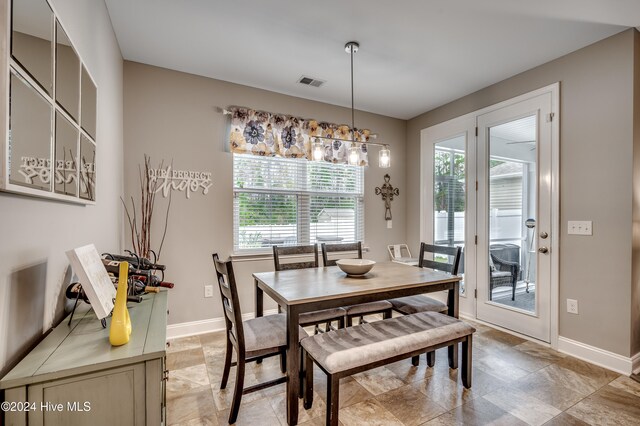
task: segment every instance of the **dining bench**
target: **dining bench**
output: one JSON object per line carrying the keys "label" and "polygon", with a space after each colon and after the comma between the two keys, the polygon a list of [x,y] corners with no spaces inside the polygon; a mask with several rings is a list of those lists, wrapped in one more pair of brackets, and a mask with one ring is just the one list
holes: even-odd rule
{"label": "dining bench", "polygon": [[473,327],[456,318],[435,312],[423,312],[336,330],[302,339],[300,343],[304,351],[303,368],[304,409],[311,408],[313,401],[313,361],[327,374],[327,404],[326,425],[338,425],[339,393],[339,380],[344,377],[388,364],[457,343],[462,343],[462,358],[461,373],[463,386],[470,389],[472,380],[472,336],[475,331]]}

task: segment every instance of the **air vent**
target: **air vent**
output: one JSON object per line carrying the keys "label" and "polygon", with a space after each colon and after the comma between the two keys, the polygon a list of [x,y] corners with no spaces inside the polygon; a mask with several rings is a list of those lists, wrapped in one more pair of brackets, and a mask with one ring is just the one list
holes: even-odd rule
{"label": "air vent", "polygon": [[302,76],[298,81],[298,83],[305,85],[316,87],[321,87],[325,82],[325,81],[318,79],[305,76]]}

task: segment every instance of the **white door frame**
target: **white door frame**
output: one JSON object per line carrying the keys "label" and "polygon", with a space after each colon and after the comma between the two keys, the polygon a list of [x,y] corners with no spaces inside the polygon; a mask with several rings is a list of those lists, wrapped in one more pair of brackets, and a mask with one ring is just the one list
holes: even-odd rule
{"label": "white door frame", "polygon": [[[551,269],[550,298],[550,346],[556,350],[558,346],[559,312],[559,250],[560,228],[560,163],[559,159],[560,149],[560,82],[552,84],[507,100],[458,117],[422,130],[421,135],[420,203],[420,235],[421,241],[432,241],[433,235],[433,214],[432,210],[433,200],[432,171],[430,176],[428,170],[432,170],[433,157],[425,154],[433,152],[434,135],[445,134],[450,131],[452,136],[461,133],[463,123],[469,123],[472,119],[477,126],[477,116],[515,104],[530,98],[551,92],[552,133],[551,156],[551,190],[552,194],[551,205],[551,232],[552,238],[550,243]],[[460,314],[476,319],[475,299],[469,297],[476,289],[476,277],[466,277],[466,297],[460,298]],[[467,210],[472,205],[476,208],[477,198],[477,192],[475,188],[477,175],[474,165],[473,178],[467,168],[467,185],[468,193]],[[474,156],[476,151],[477,137],[473,134],[473,144],[470,137],[467,143],[467,156],[472,145]],[[469,242],[473,240],[475,236],[470,238],[468,232],[466,236]],[[430,185],[424,185],[428,178]],[[458,131],[452,130],[456,124]],[[473,228],[475,233],[476,224],[474,223]],[[473,197],[473,204],[469,201]]]}

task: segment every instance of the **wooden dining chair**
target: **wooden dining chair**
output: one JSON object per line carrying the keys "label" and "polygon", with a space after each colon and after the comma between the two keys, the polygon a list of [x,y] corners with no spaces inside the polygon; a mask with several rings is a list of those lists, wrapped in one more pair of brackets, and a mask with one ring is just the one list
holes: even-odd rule
{"label": "wooden dining chair", "polygon": [[[317,245],[306,245],[304,246],[273,246],[273,255],[275,271],[280,271],[297,269],[318,268],[318,250]],[[303,327],[313,325],[316,334],[321,332],[320,325],[325,324],[325,330],[329,331],[332,327],[331,323],[335,320],[338,324],[338,328],[344,328],[346,313],[344,308],[339,307],[337,308],[327,309],[300,314],[299,319],[299,324]],[[300,257],[309,257],[313,254],[313,260],[300,260]],[[307,283],[300,283],[300,285],[310,285]]]}
{"label": "wooden dining chair", "polygon": [[[389,301],[383,300],[349,306],[345,307],[346,311],[346,322],[347,326],[351,326],[354,318],[358,317],[360,324],[366,323],[364,315],[376,314],[381,313],[384,319],[391,318],[393,307]],[[362,242],[356,242],[354,243],[328,244],[322,243],[322,254],[324,266],[335,266],[338,259],[335,256],[337,252],[339,257],[348,252],[355,252],[357,259],[362,259]],[[330,259],[330,255],[335,258]]]}
{"label": "wooden dining chair", "polygon": [[[237,366],[236,379],[232,403],[228,420],[230,425],[236,421],[241,401],[242,395],[260,390],[275,385],[286,382],[286,376],[245,388],[244,384],[245,364],[256,360],[280,355],[281,372],[286,373],[286,314],[278,314],[254,318],[243,322],[238,296],[233,266],[231,260],[221,261],[215,252],[213,256],[224,315],[226,334],[226,349],[223,373],[220,388],[225,389],[227,384],[231,366]],[[232,362],[232,353],[235,349],[237,357],[237,362]],[[301,337],[307,336],[304,330],[300,330]]]}
{"label": "wooden dining chair", "polygon": [[[418,266],[442,271],[457,275],[460,263],[461,251],[461,247],[452,247],[427,244],[422,241],[419,255]],[[394,310],[405,315],[408,315],[420,312],[438,312],[447,314],[448,310],[448,306],[444,303],[425,295],[415,295],[388,300],[392,304]],[[431,367],[435,364],[435,352],[429,352],[427,355],[427,363]],[[447,259],[446,263],[435,259],[429,259],[427,255],[440,256]],[[419,363],[419,357],[412,357],[412,363],[417,366]]]}

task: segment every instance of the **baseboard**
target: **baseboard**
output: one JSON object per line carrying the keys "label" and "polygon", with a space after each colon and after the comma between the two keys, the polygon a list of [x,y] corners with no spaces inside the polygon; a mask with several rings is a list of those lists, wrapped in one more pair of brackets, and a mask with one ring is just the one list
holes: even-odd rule
{"label": "baseboard", "polygon": [[638,375],[640,375],[640,352],[638,352],[631,358],[632,364],[632,368],[633,374]]}
{"label": "baseboard", "polygon": [[[167,325],[167,339],[172,339],[220,331],[225,329],[224,317],[218,317],[209,319],[182,323],[174,324]],[[243,321],[256,317],[254,312],[243,314],[242,317]],[[277,309],[273,309],[264,311],[264,315],[269,315],[277,313]]]}
{"label": "baseboard", "polygon": [[635,355],[633,358],[627,357],[586,344],[560,336],[558,342],[558,351],[569,355],[627,376],[630,376],[640,363],[640,353]]}

